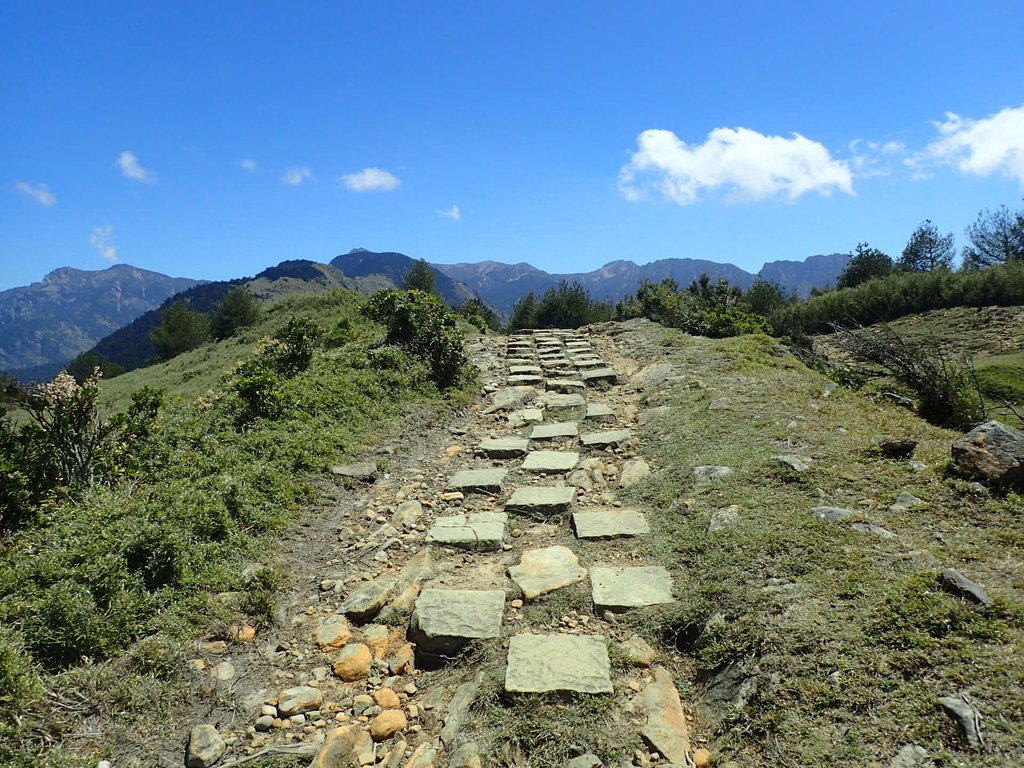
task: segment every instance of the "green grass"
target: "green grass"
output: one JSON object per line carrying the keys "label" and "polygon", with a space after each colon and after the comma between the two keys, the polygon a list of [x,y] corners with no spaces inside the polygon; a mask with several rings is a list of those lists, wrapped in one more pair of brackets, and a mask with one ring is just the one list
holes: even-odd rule
{"label": "green grass", "polygon": [[[653,508],[654,549],[681,586],[679,605],[637,628],[683,653],[682,668],[698,683],[730,662],[744,662],[759,681],[759,690],[742,713],[700,706],[694,732],[706,735],[716,754],[744,765],[775,764],[817,766],[885,764],[903,744],[916,740],[946,765],[978,765],[936,703],[938,697],[967,690],[986,718],[986,766],[1017,766],[1024,751],[1024,704],[1017,693],[1024,679],[1024,580],[1020,497],[980,494],[949,472],[949,447],[956,433],[932,427],[906,411],[844,389],[822,396],[828,380],[797,362],[778,343],[762,336],[714,340],[669,335],[660,346],[702,386],[664,388],[648,396],[648,405],[668,405],[671,411],[641,430],[646,452],[659,471],[633,491],[633,501]],[[958,568],[988,589],[998,603],[982,615],[938,589],[937,574],[947,567]],[[854,518],[895,530],[899,540],[880,539],[810,517],[809,509],[820,504],[849,508]],[[916,438],[925,470],[882,457],[875,447],[884,436]],[[720,483],[696,484],[691,475],[695,465],[730,465],[736,474]],[[708,534],[712,513],[731,504],[741,507],[737,525]],[[771,456],[790,453],[813,457],[810,470],[800,475],[777,464]],[[889,511],[897,495],[904,489],[929,502],[927,507],[906,512]],[[729,408],[709,410],[711,400],[729,400]]]}
{"label": "green grass", "polygon": [[[261,324],[238,339],[207,345],[160,365],[126,374],[104,385],[104,405],[117,410],[139,386],[163,387],[171,396],[152,441],[146,444],[142,473],[127,483],[89,488],[72,500],[57,498],[40,510],[34,523],[4,537],[0,558],[0,674],[0,741],[26,744],[25,750],[0,753],[0,762],[32,764],[33,742],[42,734],[93,713],[87,708],[54,707],[53,701],[101,702],[125,724],[155,712],[153,691],[173,682],[181,667],[178,643],[245,611],[256,624],[268,621],[273,594],[283,580],[268,568],[243,578],[247,564],[272,561],[277,539],[314,497],[313,479],[330,466],[395,432],[408,409],[426,409],[441,413],[465,403],[473,382],[443,394],[432,385],[426,364],[398,351],[376,358],[365,342],[381,338],[383,331],[354,312],[362,298],[346,291],[280,302],[269,310]],[[308,369],[277,384],[282,411],[277,418],[251,418],[225,376],[238,362],[252,356],[260,338],[274,332],[295,315],[309,316],[327,331],[328,346],[315,354]],[[231,592],[236,598],[228,606],[216,595]],[[156,645],[134,646],[139,638],[150,638]],[[40,695],[40,683],[58,694]]]}

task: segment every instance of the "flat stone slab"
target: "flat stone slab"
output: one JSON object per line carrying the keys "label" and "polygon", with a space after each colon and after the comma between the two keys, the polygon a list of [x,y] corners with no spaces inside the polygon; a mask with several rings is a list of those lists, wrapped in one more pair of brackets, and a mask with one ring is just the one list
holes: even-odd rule
{"label": "flat stone slab", "polygon": [[586,386],[583,381],[575,379],[556,378],[558,379],[546,379],[545,386],[548,391],[560,392],[568,394],[582,392]]}
{"label": "flat stone slab", "polygon": [[585,419],[593,421],[604,422],[615,420],[616,415],[610,406],[603,403],[588,403],[586,410]]}
{"label": "flat stone slab", "polygon": [[482,440],[478,447],[479,451],[488,457],[500,459],[507,458],[518,458],[526,455],[529,450],[529,441],[525,438],[493,438]]}
{"label": "flat stone slab", "polygon": [[570,471],[576,467],[580,458],[578,452],[554,451],[531,451],[526,457],[521,468],[527,471],[545,473],[561,473]]}
{"label": "flat stone slab", "polygon": [[573,359],[573,364],[579,369],[598,369],[606,367],[607,364],[601,358],[585,357],[577,357]]}
{"label": "flat stone slab", "polygon": [[557,422],[549,424],[542,424],[533,428],[530,435],[530,439],[537,440],[562,439],[576,437],[578,436],[578,426],[576,422]]}
{"label": "flat stone slab", "polygon": [[377,476],[377,467],[375,463],[368,462],[345,465],[339,465],[332,467],[332,473],[339,476],[362,480],[367,482],[371,482],[375,480]]}
{"label": "flat stone slab", "polygon": [[545,383],[545,378],[540,375],[510,375],[507,379],[507,384],[512,386],[535,385],[540,385]]}
{"label": "flat stone slab", "polygon": [[590,569],[593,599],[596,611],[623,611],[635,608],[673,602],[671,576],[663,566],[644,566],[642,567],[594,567]]}
{"label": "flat stone slab", "polygon": [[424,589],[417,598],[410,622],[408,637],[423,651],[436,654],[453,653],[470,640],[494,638],[500,635],[506,593],[501,590],[456,590]]}
{"label": "flat stone slab", "polygon": [[450,491],[499,493],[508,473],[506,469],[497,468],[493,469],[464,470],[456,473],[451,477],[446,487]]}
{"label": "flat stone slab", "polygon": [[591,386],[602,383],[614,384],[618,382],[618,376],[617,372],[610,368],[595,368],[592,370],[588,370],[581,373],[581,379],[587,386]]}
{"label": "flat stone slab", "polygon": [[575,500],[576,488],[571,486],[535,486],[518,488],[505,505],[505,511],[526,514],[551,514],[567,510]]}
{"label": "flat stone slab", "polygon": [[569,548],[562,546],[552,546],[541,549],[523,551],[520,565],[511,566],[508,571],[511,579],[522,590],[524,598],[528,600],[533,599],[541,595],[578,582],[586,577],[586,570],[580,566],[577,557]]}
{"label": "flat stone slab", "polygon": [[492,413],[499,410],[519,408],[536,398],[539,393],[533,386],[513,386],[501,389],[493,395],[491,405],[484,409],[483,413]]}
{"label": "flat stone slab", "polygon": [[509,365],[509,373],[512,375],[542,375],[542,368],[535,365]]}
{"label": "flat stone slab", "polygon": [[565,394],[547,392],[538,398],[538,404],[549,410],[572,409],[583,409],[586,405],[586,401],[582,395],[577,393]]}
{"label": "flat stone slab", "polygon": [[441,517],[437,518],[427,533],[426,542],[454,547],[461,549],[481,551],[493,551],[500,550],[504,542],[505,525],[509,516],[503,512],[484,512]]}
{"label": "flat stone slab", "polygon": [[584,693],[611,693],[613,689],[610,677],[610,665],[605,638],[599,636],[543,635],[514,635],[510,640],[504,690],[515,693],[542,693],[560,691]]}
{"label": "flat stone slab", "polygon": [[584,433],[580,436],[581,442],[588,447],[601,448],[618,446],[630,440],[633,434],[628,430],[613,430],[597,432]]}
{"label": "flat stone slab", "polygon": [[509,423],[514,426],[532,425],[536,425],[543,422],[543,412],[541,409],[531,408],[529,409],[523,409],[509,413],[507,418]]}
{"label": "flat stone slab", "polygon": [[641,703],[647,719],[641,733],[646,741],[675,765],[686,765],[690,756],[690,742],[687,723],[676,686],[670,674],[660,667],[653,670],[655,679],[647,685],[642,694]]}
{"label": "flat stone slab", "polygon": [[614,508],[606,510],[579,510],[573,513],[573,525],[578,539],[601,540],[646,535],[650,530],[649,522],[643,514],[635,510]]}

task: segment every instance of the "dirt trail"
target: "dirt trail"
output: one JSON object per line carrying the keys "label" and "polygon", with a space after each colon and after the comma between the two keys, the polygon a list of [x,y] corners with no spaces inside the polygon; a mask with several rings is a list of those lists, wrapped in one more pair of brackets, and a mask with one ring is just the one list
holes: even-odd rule
{"label": "dirt trail", "polygon": [[[281,552],[296,586],[276,607],[274,627],[234,642],[201,644],[195,656],[196,688],[207,708],[194,713],[194,731],[177,735],[193,765],[239,766],[263,758],[263,765],[384,765],[390,768],[491,765],[693,765],[687,722],[665,656],[629,631],[622,615],[671,603],[676,589],[668,572],[650,557],[645,511],[623,507],[618,491],[649,473],[632,431],[637,423],[639,394],[630,377],[651,374],[630,350],[618,350],[613,336],[595,332],[546,331],[477,339],[468,346],[488,396],[449,423],[416,430],[367,458],[387,467],[366,478],[325,481],[320,504],[292,534]],[[516,729],[540,714],[550,732],[533,753]],[[158,758],[165,765],[181,765],[181,749],[168,746]]]}

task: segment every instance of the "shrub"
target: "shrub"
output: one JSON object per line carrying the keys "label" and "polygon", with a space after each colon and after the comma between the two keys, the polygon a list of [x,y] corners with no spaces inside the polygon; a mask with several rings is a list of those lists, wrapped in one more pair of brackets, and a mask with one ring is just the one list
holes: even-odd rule
{"label": "shrub", "polygon": [[220,340],[232,337],[239,329],[255,325],[258,321],[261,313],[259,302],[247,287],[243,285],[237,285],[231,287],[225,295],[217,304],[210,320],[210,325],[214,338]]}
{"label": "shrub", "polygon": [[612,308],[609,303],[593,300],[588,291],[578,282],[570,282],[562,280],[556,288],[549,288],[538,300],[531,291],[514,305],[508,326],[509,331],[527,328],[575,328],[592,323],[608,320],[613,317]]}
{"label": "shrub", "polygon": [[[645,316],[666,326],[677,328],[694,335],[721,338],[765,331],[768,327],[762,318],[753,313],[740,288],[731,285],[723,277],[713,284],[707,274],[703,274],[684,291],[680,292],[674,279],[668,278],[657,284],[643,282],[634,295],[619,303],[617,310],[620,318]],[[768,292],[761,288],[759,294]]]}
{"label": "shrub", "polygon": [[456,314],[464,318],[482,332],[500,330],[501,322],[497,313],[479,298],[475,298],[455,309]]}
{"label": "shrub", "polygon": [[387,329],[385,344],[400,346],[425,361],[430,367],[432,379],[442,388],[454,386],[466,371],[467,360],[462,349],[462,338],[458,331],[455,317],[437,297],[419,290],[412,289],[400,291],[377,291],[362,309],[365,316],[382,324]]}
{"label": "shrub", "polygon": [[185,301],[179,299],[163,310],[161,322],[149,332],[150,339],[161,359],[168,360],[184,352],[195,348],[210,339],[211,335],[209,318],[203,314],[191,309]]}

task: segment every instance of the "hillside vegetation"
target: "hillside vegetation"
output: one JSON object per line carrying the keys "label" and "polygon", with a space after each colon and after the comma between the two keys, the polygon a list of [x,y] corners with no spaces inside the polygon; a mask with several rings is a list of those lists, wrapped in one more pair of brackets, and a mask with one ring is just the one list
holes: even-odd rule
{"label": "hillside vegetation", "polygon": [[[268,623],[272,597],[288,576],[271,565],[277,541],[315,495],[313,480],[341,458],[352,457],[397,428],[411,409],[440,415],[462,402],[473,379],[458,355],[446,357],[445,390],[439,390],[429,354],[365,317],[358,294],[341,291],[279,302],[266,311],[260,324],[227,341],[207,344],[167,362],[102,383],[100,393],[66,378],[37,393],[37,405],[60,426],[77,413],[129,411],[129,416],[77,421],[69,429],[87,440],[97,435],[91,482],[74,483],[58,469],[66,464],[52,424],[40,432],[4,426],[2,524],[6,526],[0,553],[0,765],[90,765],[90,736],[78,726],[94,716],[116,713],[121,728],[152,714],[183,673],[181,643],[201,630],[231,639],[230,625]],[[447,323],[440,335],[456,333],[455,319],[440,310],[426,320]]]}

